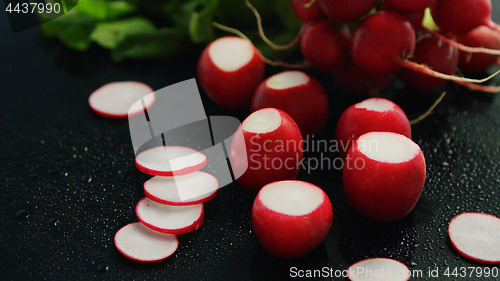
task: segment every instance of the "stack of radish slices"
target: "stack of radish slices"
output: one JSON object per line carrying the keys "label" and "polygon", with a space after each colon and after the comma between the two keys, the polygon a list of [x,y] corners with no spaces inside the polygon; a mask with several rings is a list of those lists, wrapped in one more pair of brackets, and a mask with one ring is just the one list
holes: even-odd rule
{"label": "stack of radish slices", "polygon": [[177,146],[159,146],[144,151],[138,154],[135,160],[136,166],[139,170],[154,177],[145,182],[144,187],[145,197],[138,202],[135,209],[139,222],[131,223],[123,227],[115,234],[114,243],[119,252],[129,259],[140,262],[156,262],[166,259],[176,251],[179,243],[176,235],[192,232],[201,226],[204,216],[204,203],[215,197],[220,187],[216,177],[198,170],[204,167],[207,162],[206,156],[198,151],[187,147]]}

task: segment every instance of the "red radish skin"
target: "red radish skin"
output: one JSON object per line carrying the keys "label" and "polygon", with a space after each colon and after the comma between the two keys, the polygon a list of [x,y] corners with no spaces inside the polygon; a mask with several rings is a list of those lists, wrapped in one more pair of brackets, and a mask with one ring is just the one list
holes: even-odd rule
{"label": "red radish skin", "polygon": [[366,133],[376,131],[387,131],[401,134],[409,138],[411,137],[411,127],[410,122],[403,110],[396,104],[389,100],[381,98],[370,98],[349,107],[343,112],[337,124],[336,133],[336,138],[339,148],[339,153],[344,157],[351,146],[358,137]]}
{"label": "red radish skin", "polygon": [[[428,66],[430,68],[441,73],[452,75],[454,74],[458,63],[459,55],[458,49],[442,42],[437,37],[428,37],[420,40],[416,45],[414,54],[411,60],[417,63]],[[420,92],[431,91],[445,84],[448,81],[443,79],[432,77],[410,69],[404,68],[399,73],[400,79],[409,87]]]}
{"label": "red radish skin", "polygon": [[436,0],[414,0],[410,1],[404,0],[384,0],[384,3],[387,3],[387,5],[391,6],[394,10],[402,12],[424,12],[425,9],[433,4]]}
{"label": "red radish skin", "polygon": [[197,72],[197,76],[201,86],[214,102],[223,107],[230,109],[240,109],[249,106],[253,94],[256,88],[263,79],[265,68],[264,62],[260,54],[250,41],[238,37],[230,36],[226,36],[218,39],[209,44],[202,53],[198,63]]}
{"label": "red radish skin", "polygon": [[303,181],[277,181],[269,184],[263,187],[256,196],[251,213],[253,227],[257,236],[265,249],[275,256],[286,258],[297,258],[305,255],[314,249],[324,240],[330,229],[332,222],[333,214],[331,202],[325,192],[317,186]]}
{"label": "red radish skin", "polygon": [[378,258],[371,258],[359,261],[353,264],[346,270],[348,279],[352,281],[388,280],[401,281],[406,281],[410,279],[411,273],[407,266],[400,262],[392,259],[386,258]]}
{"label": "red radish skin", "polygon": [[[458,42],[464,45],[472,47],[484,47],[484,48],[500,50],[500,30],[495,30],[483,25],[482,25],[472,30],[463,36],[457,38]],[[497,62],[500,57],[495,55],[481,54],[477,53],[473,54],[465,52],[460,52],[460,56],[458,66],[463,72],[472,73],[478,73],[485,72]]]}
{"label": "red radish skin", "polygon": [[303,148],[303,140],[300,130],[294,120],[288,114],[281,110],[273,108],[264,108],[254,112],[243,121],[233,139],[231,144],[230,153],[230,162],[234,174],[242,175],[237,180],[243,187],[257,191],[265,185],[274,181],[295,179],[300,169],[300,164],[302,160]]}
{"label": "red radish skin", "polygon": [[346,157],[346,164],[350,161],[351,165],[344,165],[343,172],[343,184],[346,197],[351,204],[360,214],[377,221],[387,222],[398,220],[408,215],[416,204],[422,191],[426,175],[426,168],[424,156],[419,146],[406,136],[390,132],[370,132],[359,137],[351,147]]}
{"label": "red radish skin", "polygon": [[138,219],[146,226],[154,230],[159,232],[178,235],[187,233],[198,229],[202,225],[204,217],[204,207],[203,203],[194,205],[184,206],[172,206],[158,203],[153,201],[148,198],[142,198],[137,204],[135,209]]}
{"label": "red radish skin", "polygon": [[103,85],[92,93],[89,97],[88,102],[92,110],[97,114],[101,116],[111,118],[124,119],[142,113],[153,105],[155,100],[155,94],[153,89],[144,83],[133,81],[124,81],[120,82],[113,82]]}
{"label": "red radish skin", "polygon": [[449,238],[454,248],[462,255],[472,260],[483,263],[490,264],[500,264],[500,219],[492,215],[483,213],[462,213],[451,220],[448,227]]}
{"label": "red radish skin", "polygon": [[257,89],[252,100],[251,107],[251,112],[265,108],[276,108],[282,110],[291,116],[298,126],[303,136],[316,134],[320,132],[326,123],[328,116],[329,101],[326,92],[320,83],[313,77],[301,71],[285,71],[272,76],[262,82]]}
{"label": "red radish skin", "polygon": [[330,71],[339,65],[347,54],[349,47],[349,36],[344,36],[335,22],[327,19],[327,20],[318,21],[311,24],[305,29],[301,39],[301,51],[308,63],[313,67],[321,71]]}
{"label": "red radish skin", "polygon": [[490,0],[436,0],[434,4],[431,7],[431,14],[434,21],[440,28],[443,33],[452,33],[458,35],[462,35],[467,33],[478,26],[485,25],[493,29],[498,29],[497,25],[491,20],[492,6]]}
{"label": "red radish skin", "polygon": [[202,153],[196,150],[187,147],[177,146],[159,146],[144,151],[138,154],[135,160],[136,167],[142,172],[150,175],[159,176],[174,176],[185,175],[197,171],[205,166],[207,162],[206,156]]}
{"label": "red radish skin", "polygon": [[326,14],[332,19],[338,22],[344,22],[353,21],[368,13],[371,9],[375,7],[377,0],[318,0],[321,8],[325,14]]}
{"label": "red radish skin", "polygon": [[[402,15],[411,23],[415,30],[416,31],[421,30],[422,28],[422,23],[425,13],[425,9],[423,9],[419,11],[411,12],[407,12],[399,11],[396,9],[387,4],[387,1],[383,1],[378,3],[378,10],[385,11],[391,11],[396,12]],[[413,3],[413,1],[405,1],[405,3]]]}
{"label": "red radish skin", "polygon": [[291,5],[295,13],[301,20],[304,24],[312,22],[326,18],[327,16],[324,14],[319,5],[319,1],[303,0],[291,0]]}
{"label": "red radish skin", "polygon": [[174,206],[180,206],[193,205],[206,202],[214,198],[218,194],[219,186],[217,179],[213,176],[207,173],[198,171],[186,175],[171,177],[165,177],[155,176],[144,183],[144,192],[147,198],[158,203]]}
{"label": "red radish skin", "polygon": [[177,250],[179,243],[176,235],[157,232],[145,226],[139,222],[135,222],[127,225],[118,230],[114,237],[114,243],[118,251],[127,258],[134,261],[144,263],[149,263],[158,262],[168,258]]}
{"label": "red radish skin", "polygon": [[401,15],[394,12],[386,11],[379,11],[363,20],[357,27],[352,36],[350,50],[353,62],[358,66],[366,71],[376,74],[388,74],[397,72],[402,66],[401,61],[413,54],[415,46],[415,32],[413,27],[409,21]]}

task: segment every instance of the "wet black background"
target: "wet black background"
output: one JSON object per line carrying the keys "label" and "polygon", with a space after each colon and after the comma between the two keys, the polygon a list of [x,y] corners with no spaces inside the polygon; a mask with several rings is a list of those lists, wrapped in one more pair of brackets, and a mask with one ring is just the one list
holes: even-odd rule
{"label": "wet black background", "polygon": [[[474,93],[449,84],[446,88],[448,93],[433,115],[413,127],[413,139],[422,147],[427,163],[427,178],[421,198],[414,210],[405,218],[395,223],[380,223],[367,220],[352,209],[343,194],[340,171],[328,169],[301,172],[298,178],[321,186],[330,197],[334,208],[334,223],[323,244],[309,254],[297,260],[285,260],[273,257],[263,249],[252,230],[250,211],[255,194],[234,183],[221,189],[216,198],[206,204],[205,222],[198,231],[179,236],[180,244],[178,251],[166,261],[149,265],[137,264],[121,256],[114,247],[113,236],[120,227],[135,221],[134,206],[143,196],[142,183],[149,178],[135,168],[127,121],[106,119],[95,115],[88,106],[87,99],[90,93],[105,83],[113,81],[136,80],[149,84],[154,90],[195,77],[195,64],[202,48],[195,48],[184,56],[170,60],[149,60],[116,64],[109,62],[107,52],[97,48],[85,53],[75,52],[41,38],[38,28],[12,34],[6,15],[0,13],[0,248],[0,280],[279,280],[288,278],[291,265],[301,269],[320,269],[325,266],[341,271],[362,258],[379,256],[394,258],[405,263],[413,270],[423,270],[424,277],[414,280],[439,280],[427,276],[428,268],[440,270],[440,280],[492,280],[496,278],[456,278],[443,276],[444,269],[465,266],[484,266],[458,256],[447,239],[447,224],[452,217],[463,212],[475,211],[500,216],[500,144],[500,100],[494,95]],[[335,123],[342,110],[360,99],[349,95],[336,87],[328,75],[311,72],[323,82],[330,96],[332,110],[329,123],[319,138],[334,138]],[[419,94],[396,87],[390,95],[412,118],[425,110],[440,93]],[[249,112],[229,112],[218,107],[202,95],[207,115],[230,115],[243,119]],[[498,22],[499,2],[494,2]],[[282,69],[268,68],[268,75]],[[308,159],[321,154],[306,153]],[[339,157],[334,152],[328,157]]]}

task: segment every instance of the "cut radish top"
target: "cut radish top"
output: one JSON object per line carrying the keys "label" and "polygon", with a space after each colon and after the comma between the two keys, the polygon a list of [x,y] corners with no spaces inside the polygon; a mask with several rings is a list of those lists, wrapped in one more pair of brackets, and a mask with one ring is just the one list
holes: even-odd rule
{"label": "cut radish top", "polygon": [[174,234],[183,234],[198,229],[203,220],[203,203],[194,205],[184,206],[174,206],[161,204],[153,201],[148,198],[142,198],[136,206],[136,214],[138,218],[143,224],[152,229],[160,232]]}
{"label": "cut radish top", "polygon": [[395,104],[392,102],[386,99],[380,98],[371,98],[363,101],[355,105],[356,108],[364,109],[381,112],[388,111],[394,108]]}
{"label": "cut radish top", "polygon": [[160,261],[169,257],[177,250],[179,243],[177,238],[175,235],[157,232],[145,226],[139,222],[135,222],[127,225],[118,230],[115,235],[114,240],[115,245],[118,251],[126,257],[135,261],[148,263]]}
{"label": "cut radish top", "polygon": [[217,193],[219,186],[217,179],[213,176],[207,173],[198,171],[186,175],[171,177],[164,177],[156,176],[145,182],[144,187],[145,195],[152,200],[156,202],[171,205],[190,205],[205,202],[213,198]]}
{"label": "cut radish top", "polygon": [[386,258],[370,258],[358,262],[350,266],[347,270],[349,280],[354,281],[384,280],[388,280],[403,281],[409,280],[411,274],[407,266],[400,262],[392,259]]}
{"label": "cut radish top", "polygon": [[242,124],[242,129],[248,132],[257,133],[266,133],[271,132],[277,129],[281,124],[282,120],[279,111],[273,108],[266,108],[254,112],[245,119]]}
{"label": "cut radish top", "polygon": [[450,239],[453,246],[458,252],[466,257],[476,261],[487,263],[500,263],[500,219],[492,215],[481,213],[463,213],[453,218],[450,223],[448,229]]}
{"label": "cut radish top", "polygon": [[294,216],[300,216],[308,214],[318,208],[318,206],[322,204],[325,199],[322,190],[315,186],[301,181],[292,181],[280,181],[268,184],[261,189],[259,193],[259,198],[266,207],[276,212]]}
{"label": "cut radish top", "polygon": [[184,175],[201,169],[207,162],[206,156],[202,153],[196,150],[187,147],[177,146],[159,146],[139,153],[136,158],[136,167],[141,171],[147,174],[159,176],[163,176]]}
{"label": "cut radish top", "polygon": [[229,72],[235,71],[247,64],[248,64],[253,57],[255,53],[253,45],[247,40],[237,37],[224,37],[214,41],[210,46],[208,51],[211,58],[214,64],[219,68],[224,71]]}
{"label": "cut radish top", "polygon": [[305,73],[298,71],[287,71],[274,75],[268,79],[267,78],[266,85],[267,87],[272,89],[279,90],[290,88],[305,84],[309,81],[309,77]]}
{"label": "cut radish top", "polygon": [[141,82],[129,81],[123,82],[114,82],[106,84],[93,92],[88,99],[89,104],[93,111],[102,116],[116,118],[126,118],[141,113],[146,109],[150,108],[154,102],[155,98],[155,93],[149,86]]}
{"label": "cut radish top", "polygon": [[420,150],[419,146],[410,139],[400,134],[389,132],[370,132],[359,137],[356,141],[359,151],[369,158],[376,161],[392,163],[399,163],[406,162],[414,158],[419,154]]}

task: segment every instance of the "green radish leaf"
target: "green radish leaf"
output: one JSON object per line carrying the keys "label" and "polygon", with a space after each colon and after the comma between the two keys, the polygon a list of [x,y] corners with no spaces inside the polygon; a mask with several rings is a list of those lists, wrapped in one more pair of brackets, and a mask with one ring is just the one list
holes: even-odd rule
{"label": "green radish leaf", "polygon": [[139,33],[154,32],[156,28],[152,22],[145,18],[141,17],[134,17],[121,20],[110,22],[106,22],[98,23],[94,30],[90,35],[90,39],[105,48],[112,49],[116,48],[119,43],[126,37],[131,34]]}
{"label": "green radish leaf", "polygon": [[125,1],[118,1],[96,0],[80,0],[76,6],[76,9],[82,13],[86,14],[99,21],[116,19],[132,13],[136,11],[136,6],[133,5]]}
{"label": "green radish leaf", "polygon": [[290,29],[299,30],[302,25],[302,23],[300,19],[295,13],[290,3],[290,0],[275,0],[273,8],[274,8],[274,11],[279,18],[282,24],[288,29]]}
{"label": "green radish leaf", "polygon": [[67,13],[59,17],[45,23],[40,26],[45,36],[58,38],[61,42],[70,48],[82,51],[86,50],[90,47],[91,43],[90,35],[94,28],[96,23],[94,19],[75,10],[72,10]]}
{"label": "green radish leaf", "polygon": [[208,2],[200,11],[196,11],[192,13],[189,21],[189,32],[191,40],[195,43],[206,43],[212,41],[215,37],[214,32],[214,28],[212,24],[214,13],[217,7],[218,0],[212,0],[208,1],[202,1],[204,2]]}

